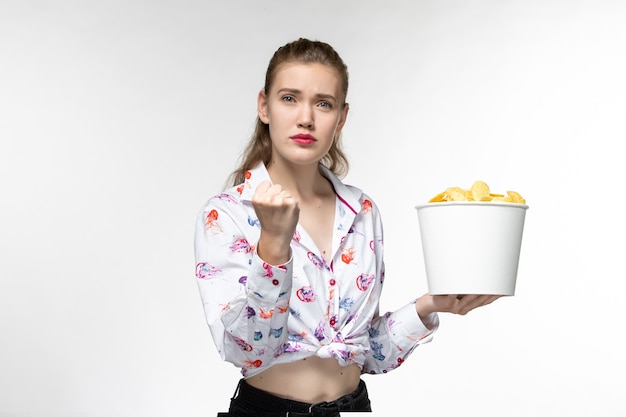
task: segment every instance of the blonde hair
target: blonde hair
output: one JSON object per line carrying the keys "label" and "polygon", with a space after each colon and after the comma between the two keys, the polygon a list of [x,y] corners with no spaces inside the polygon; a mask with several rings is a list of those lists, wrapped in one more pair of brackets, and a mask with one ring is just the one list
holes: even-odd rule
{"label": "blonde hair", "polygon": [[[327,43],[300,38],[281,47],[275,52],[270,61],[266,73],[263,91],[268,94],[274,80],[277,69],[281,64],[298,62],[305,63],[319,63],[334,68],[338,73],[341,83],[343,98],[341,105],[345,105],[348,88],[348,72],[347,67],[337,52]],[[268,165],[272,156],[272,147],[268,124],[264,123],[257,117],[255,130],[241,156],[239,167],[229,176],[231,185],[237,185],[244,182],[246,172],[261,162]],[[348,173],[349,164],[346,156],[342,149],[341,135],[338,134],[326,155],[322,158],[321,163],[339,177],[343,177]]]}

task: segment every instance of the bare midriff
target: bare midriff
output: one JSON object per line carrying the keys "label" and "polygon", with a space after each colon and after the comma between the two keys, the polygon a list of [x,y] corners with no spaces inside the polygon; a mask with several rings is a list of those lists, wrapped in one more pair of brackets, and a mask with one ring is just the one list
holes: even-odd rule
{"label": "bare midriff", "polygon": [[279,397],[309,403],[315,403],[335,400],[356,390],[360,380],[361,370],[359,366],[355,364],[345,366],[341,366],[336,359],[328,358],[310,357],[292,363],[280,364],[275,365],[260,373],[245,380],[250,385]]}

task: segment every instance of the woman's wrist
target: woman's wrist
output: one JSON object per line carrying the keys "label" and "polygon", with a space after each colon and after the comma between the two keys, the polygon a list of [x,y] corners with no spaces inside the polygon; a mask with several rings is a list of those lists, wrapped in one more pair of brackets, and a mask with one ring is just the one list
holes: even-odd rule
{"label": "woman's wrist", "polygon": [[280,242],[276,239],[264,238],[263,234],[262,234],[257,244],[257,255],[266,263],[272,265],[281,265],[286,263],[290,260],[291,254],[290,242]]}
{"label": "woman's wrist", "polygon": [[425,294],[416,300],[415,305],[416,311],[421,320],[423,321],[429,316],[436,311],[432,302],[432,298],[429,294]]}

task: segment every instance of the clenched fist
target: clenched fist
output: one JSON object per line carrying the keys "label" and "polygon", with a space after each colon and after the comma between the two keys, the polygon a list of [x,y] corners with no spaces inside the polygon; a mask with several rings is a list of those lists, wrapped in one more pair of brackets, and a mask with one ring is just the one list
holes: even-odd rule
{"label": "clenched fist", "polygon": [[299,206],[294,197],[286,190],[277,184],[272,185],[267,181],[263,181],[257,188],[252,198],[252,203],[261,226],[261,233],[257,248],[258,255],[267,263],[274,265],[282,264],[288,261],[290,257],[290,245],[299,217]]}

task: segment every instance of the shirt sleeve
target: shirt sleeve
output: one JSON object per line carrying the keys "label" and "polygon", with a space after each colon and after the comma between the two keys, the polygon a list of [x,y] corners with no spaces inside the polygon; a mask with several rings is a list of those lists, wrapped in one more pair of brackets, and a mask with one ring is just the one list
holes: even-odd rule
{"label": "shirt sleeve", "polygon": [[260,234],[258,222],[249,221],[248,213],[241,202],[224,202],[212,198],[198,215],[194,239],[197,281],[207,321],[215,344],[222,358],[240,368],[245,376],[251,368],[257,372],[271,365],[272,360],[281,354],[287,337],[287,323],[292,280],[292,260],[282,265],[268,265],[256,253],[256,243]]}
{"label": "shirt sleeve", "polygon": [[376,236],[374,240],[374,255],[376,259],[376,272],[379,278],[375,281],[380,282],[376,296],[377,303],[375,311],[369,327],[369,339],[370,345],[367,351],[362,372],[374,374],[388,372],[398,367],[404,362],[418,345],[430,342],[439,325],[438,315],[434,312],[426,318],[430,328],[424,324],[417,313],[414,300],[394,312],[388,312],[381,316],[379,312],[378,301],[381,295],[385,276],[385,270],[383,256],[383,229],[380,214],[376,206],[372,204],[374,227]]}
{"label": "shirt sleeve", "polygon": [[433,313],[427,318],[434,326],[430,329],[421,321],[415,309],[415,300],[394,312],[388,312],[382,316],[378,316],[373,320],[369,330],[370,347],[363,368],[363,373],[386,373],[398,367],[404,362],[417,346],[431,341],[434,333],[437,329],[439,324],[437,313]]}

